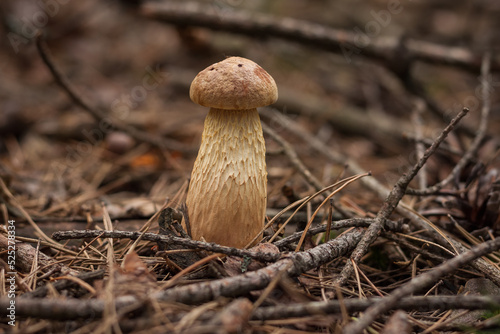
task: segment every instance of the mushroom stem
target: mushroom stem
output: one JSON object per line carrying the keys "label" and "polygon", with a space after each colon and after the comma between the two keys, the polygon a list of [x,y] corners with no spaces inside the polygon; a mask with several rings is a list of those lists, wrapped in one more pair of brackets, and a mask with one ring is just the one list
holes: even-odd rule
{"label": "mushroom stem", "polygon": [[242,248],[259,233],[264,225],[265,212],[267,199],[267,176],[265,158],[265,144],[259,116],[257,109],[237,110],[230,110],[211,108],[206,118],[199,152],[193,168],[186,202],[188,211],[192,237],[199,240],[203,237],[207,241],[229,246]]}

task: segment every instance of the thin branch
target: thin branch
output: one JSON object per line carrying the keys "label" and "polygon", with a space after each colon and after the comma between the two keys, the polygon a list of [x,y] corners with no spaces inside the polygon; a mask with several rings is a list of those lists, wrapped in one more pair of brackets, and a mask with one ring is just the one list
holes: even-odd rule
{"label": "thin branch", "polygon": [[[30,244],[23,242],[16,242],[15,247],[15,257],[16,261],[15,266],[22,272],[29,273],[33,264],[34,259],[38,256],[38,260],[36,263],[37,269],[44,273],[49,272],[53,273],[55,271],[59,272],[65,275],[78,276],[79,271],[71,268],[49,256],[42,252],[40,252]],[[12,245],[6,236],[0,233],[0,251],[12,250]],[[50,247],[54,247],[54,244],[61,248],[63,247],[53,240],[51,239]]]}
{"label": "thin branch", "polygon": [[[418,229],[422,229],[432,236],[438,242],[445,246],[451,245],[459,254],[468,251],[468,250],[462,243],[451,238],[444,239],[441,231],[418,213],[407,206],[401,203],[397,211],[400,214],[411,221],[413,228]],[[500,287],[500,271],[496,265],[492,265],[492,263],[481,258],[478,258],[470,263],[471,267],[483,274],[495,284]]]}
{"label": "thin branch", "polygon": [[[425,106],[423,102],[419,99],[416,99],[414,108],[411,115],[415,130],[415,134],[416,138],[415,147],[417,154],[419,158],[423,156],[425,150],[425,146],[421,141],[423,137],[423,128],[422,130],[423,123],[422,116],[423,110]],[[418,175],[419,189],[423,189],[427,187],[427,173],[426,168],[424,165]]]}
{"label": "thin branch", "polygon": [[[102,269],[97,271],[85,272],[80,274],[75,277],[85,282],[91,282],[98,279],[102,279],[104,276],[106,271]],[[52,283],[52,288],[57,291],[61,291],[80,286],[77,282],[70,280],[66,279],[62,279]],[[23,298],[44,298],[50,291],[49,286],[45,285],[40,287],[33,291],[22,294]]]}
{"label": "thin branch", "polygon": [[71,231],[62,231],[53,233],[52,237],[56,240],[78,239],[91,238],[115,238],[120,239],[125,238],[133,240],[140,238],[147,241],[168,243],[177,245],[192,249],[202,249],[207,251],[221,253],[232,256],[244,257],[248,257],[266,262],[276,262],[281,256],[281,254],[273,253],[255,252],[250,250],[246,250],[219,245],[217,244],[183,238],[167,235],[161,235],[153,233],[147,233],[127,231],[112,231],[90,230],[75,230]]}
{"label": "thin branch", "polygon": [[[405,191],[409,184],[428,159],[435,151],[460,120],[468,113],[469,109],[464,108],[450,123],[441,133],[438,137],[419,160],[409,173],[402,175],[393,188],[385,200],[375,219],[374,223],[370,225],[362,239],[350,257],[356,263],[360,262],[361,257],[365,255],[369,247],[378,236],[386,221],[394,211],[405,194]],[[340,275],[336,280],[336,284],[343,285],[352,274],[353,270],[352,262],[347,261]]]}
{"label": "thin branch", "polygon": [[[349,313],[365,311],[369,307],[385,299],[378,296],[366,299],[345,299],[341,302],[337,300],[303,303],[291,305],[283,305],[259,308],[253,313],[252,320],[262,320],[283,319],[310,316],[314,315],[335,314],[341,313],[341,307],[345,307]],[[419,311],[424,312],[438,310],[463,309],[473,310],[480,309],[494,309],[500,307],[500,296],[478,296],[468,295],[466,296],[426,296],[406,297],[399,300],[398,304],[394,305],[393,309],[400,309],[410,311]]]}
{"label": "thin branch", "polygon": [[[16,299],[16,316],[42,319],[68,321],[93,316],[98,318],[102,317],[104,302],[98,299],[85,300],[69,298],[63,300],[59,299],[35,299],[20,297]],[[345,299],[341,302],[337,300],[308,302],[296,304],[261,307],[255,310],[252,315],[251,320],[263,321],[277,319],[298,318],[316,315],[335,314],[340,314],[342,306],[350,313],[365,311],[368,307],[384,299],[378,296],[366,299]],[[483,296],[468,295],[464,296],[419,296],[402,298],[395,307],[402,310],[423,312],[439,310],[464,309],[471,310],[492,310],[500,308],[500,296],[493,295]],[[0,297],[0,315],[5,315],[10,302],[8,297]],[[171,321],[177,321],[186,314],[173,312]],[[213,317],[214,313],[207,313],[207,318]],[[201,319],[206,319],[202,314]]]}
{"label": "thin branch", "polygon": [[[147,297],[158,302],[177,302],[187,304],[195,304],[210,301],[220,296],[233,297],[242,296],[254,290],[260,290],[266,287],[278,273],[285,269],[288,276],[295,277],[349,253],[359,241],[363,233],[359,228],[328,242],[303,252],[292,253],[289,257],[284,258],[275,263],[261,269],[236,276],[210,281],[175,287],[164,291],[160,291]],[[16,301],[16,316],[28,316],[49,319],[66,320],[102,316],[105,306],[104,301],[96,299],[82,301],[81,299],[68,298],[64,300],[36,299],[18,297]],[[141,307],[146,301],[131,295],[117,297],[115,304],[118,309],[134,306]],[[0,298],[0,306],[10,302],[10,298]],[[8,312],[7,307],[0,307],[0,315],[4,315]]]}
{"label": "thin branch", "polygon": [[441,278],[472,262],[474,260],[480,257],[500,249],[500,238],[480,244],[440,265],[414,278],[406,284],[395,290],[387,297],[383,298],[372,306],[367,309],[365,313],[361,316],[357,322],[353,322],[349,324],[344,328],[343,333],[348,334],[357,334],[362,333],[365,328],[375,321],[378,316],[387,311],[399,305],[402,298],[418,291],[434,283]]}
{"label": "thin branch", "polygon": [[321,183],[309,170],[302,162],[293,148],[289,143],[272,129],[264,123],[262,123],[263,132],[268,135],[275,141],[283,147],[285,154],[289,157],[290,161],[294,166],[303,176],[310,185],[317,191],[318,191],[324,188]]}
{"label": "thin branch", "polygon": [[394,233],[389,233],[385,232],[383,234],[385,238],[395,241],[396,244],[405,248],[407,248],[411,251],[422,255],[439,263],[442,263],[448,259],[434,252],[428,251],[423,248],[425,246],[418,247],[409,242],[403,237],[401,237]]}
{"label": "thin branch", "polygon": [[[293,133],[299,138],[303,139],[310,147],[331,161],[338,164],[347,165],[348,170],[355,174],[362,174],[366,169],[362,167],[354,160],[339,153],[334,151],[291,119],[270,108],[264,108],[265,112],[271,114],[271,117],[277,117],[280,125],[286,129],[288,133]],[[468,251],[460,242],[451,239],[444,238],[442,234],[438,233],[438,229],[430,224],[428,221],[416,212],[401,203],[395,208],[399,214],[408,219],[415,228],[425,230],[435,240],[443,246],[447,246],[451,243],[452,247],[460,252]],[[498,286],[500,286],[500,270],[495,266],[483,259],[479,258],[472,262],[471,266],[491,280]],[[380,199],[386,199],[390,192],[388,188],[378,181],[376,177],[363,178],[359,181],[369,189],[377,194]]]}
{"label": "thin branch", "polygon": [[80,94],[61,70],[56,65],[49,49],[40,33],[36,38],[36,45],[40,55],[45,64],[50,71],[56,82],[77,105],[92,115],[97,122],[104,122],[111,127],[127,133],[138,141],[148,143],[162,150],[171,149],[185,152],[192,149],[176,141],[150,135],[146,132],[138,129],[115,118],[109,113],[94,107]]}
{"label": "thin branch", "polygon": [[[276,16],[239,11],[227,8],[219,9],[216,4],[210,5],[184,1],[182,2],[147,2],[141,6],[141,14],[146,17],[178,26],[195,26],[202,27],[260,38],[278,38],[299,43],[343,55],[349,62],[353,56],[360,55],[382,61],[388,66],[404,66],[412,61],[421,61],[436,64],[450,65],[476,73],[480,67],[480,57],[473,53],[468,48],[446,46],[419,40],[388,37],[371,38],[369,45],[359,46],[358,36],[356,32],[331,28],[327,26],[290,18],[281,18]],[[500,70],[500,59],[494,59],[492,70]]]}
{"label": "thin branch", "polygon": [[480,123],[475,138],[468,149],[447,177],[438,183],[425,189],[412,189],[410,188],[406,190],[406,194],[411,195],[424,196],[434,194],[450,183],[477,154],[478,151],[485,138],[489,119],[490,109],[490,99],[491,89],[489,79],[491,68],[491,54],[487,53],[483,58],[481,69],[482,97],[482,105]]}
{"label": "thin branch", "polygon": [[208,282],[204,282],[178,287],[157,293],[154,297],[158,300],[168,302],[174,301],[187,304],[193,304],[206,302],[214,299],[220,296],[233,297],[244,295],[251,291],[258,290],[265,288],[279,272],[286,268],[288,277],[295,277],[306,272],[347,254],[352,251],[363,235],[363,230],[359,229],[355,229],[340,236],[333,240],[302,252],[291,253],[288,257],[283,258],[277,262],[261,269],[236,276],[212,281]]}
{"label": "thin branch", "polygon": [[[419,81],[410,73],[395,73],[404,86],[408,93],[425,102],[426,108],[432,112],[438,119],[448,123],[451,121],[452,115],[441,108],[437,101],[426,91],[424,85]],[[474,131],[467,123],[461,123],[457,128],[457,132],[462,133],[462,132],[471,137],[475,136],[474,135]]]}
{"label": "thin branch", "polygon": [[[332,230],[339,229],[355,227],[367,227],[373,222],[374,218],[353,218],[339,221],[332,222],[331,228]],[[304,232],[300,231],[292,234],[280,240],[273,242],[274,245],[280,248],[297,241],[299,241]],[[328,225],[321,225],[310,229],[306,232],[306,236],[310,236],[318,234],[326,231]]]}

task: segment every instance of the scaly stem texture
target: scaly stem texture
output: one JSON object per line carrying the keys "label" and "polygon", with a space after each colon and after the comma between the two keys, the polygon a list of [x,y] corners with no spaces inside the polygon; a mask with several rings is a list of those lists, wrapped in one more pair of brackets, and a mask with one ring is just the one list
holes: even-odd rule
{"label": "scaly stem texture", "polygon": [[205,121],[201,146],[193,168],[186,204],[187,204],[192,237],[199,240],[203,237],[207,241],[233,247],[243,247],[255,237],[263,228],[267,196],[267,176],[265,160],[265,145],[259,115],[256,109],[242,110],[226,110],[211,108]]}

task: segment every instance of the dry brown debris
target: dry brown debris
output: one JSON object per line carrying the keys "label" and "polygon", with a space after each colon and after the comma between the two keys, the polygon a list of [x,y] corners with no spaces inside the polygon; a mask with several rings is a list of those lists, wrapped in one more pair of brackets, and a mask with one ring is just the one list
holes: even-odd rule
{"label": "dry brown debris", "polygon": [[[0,333],[10,332],[12,318],[19,333],[314,333],[360,333],[368,328],[372,333],[426,333],[498,331],[500,303],[500,208],[498,88],[499,59],[492,46],[499,44],[498,5],[487,1],[472,5],[405,2],[397,14],[381,1],[314,3],[305,1],[262,3],[235,1],[150,3],[146,1],[83,1],[79,2],[10,0],[0,2],[1,30],[7,38],[0,41],[0,231]],[[180,227],[189,177],[198,148],[206,111],[189,102],[188,86],[198,71],[226,55],[240,55],[260,63],[275,79],[281,96],[275,106],[260,111],[266,140],[268,175],[268,211],[264,242],[247,251],[188,239]],[[365,45],[355,45],[359,32],[378,24],[380,31]],[[390,22],[382,27],[385,12],[390,14]]]}

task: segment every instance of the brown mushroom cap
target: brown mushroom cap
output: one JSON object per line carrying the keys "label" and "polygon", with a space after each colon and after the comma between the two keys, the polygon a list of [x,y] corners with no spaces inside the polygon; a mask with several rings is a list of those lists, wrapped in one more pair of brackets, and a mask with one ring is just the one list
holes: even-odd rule
{"label": "brown mushroom cap", "polygon": [[269,105],[275,102],[278,97],[277,87],[274,80],[262,67],[250,60],[239,57],[230,57],[218,63],[211,65],[199,73],[192,82],[190,89],[190,97],[192,101],[203,106],[212,108],[237,110],[246,109],[251,109]]}

